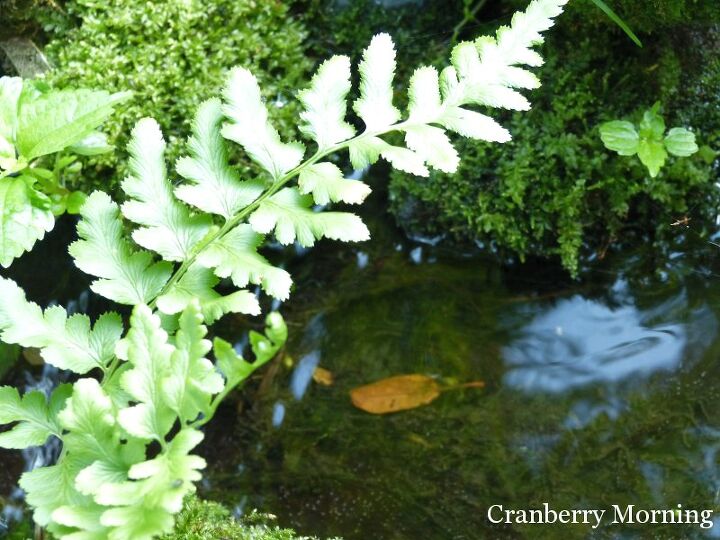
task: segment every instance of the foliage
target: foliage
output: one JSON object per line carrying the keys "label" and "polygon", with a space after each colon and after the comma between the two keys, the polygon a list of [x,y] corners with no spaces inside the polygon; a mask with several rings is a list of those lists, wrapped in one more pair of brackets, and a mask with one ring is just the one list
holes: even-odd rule
{"label": "foliage", "polygon": [[[713,0],[647,0],[643,1],[631,0],[614,0],[607,4],[635,31],[645,33],[663,32],[669,28],[684,24],[710,25],[720,21],[720,6]],[[578,11],[582,14],[586,21],[599,23],[605,26],[612,26],[596,8],[580,2],[577,7]]]}
{"label": "foliage", "polygon": [[611,36],[604,29],[585,37],[579,35],[580,10],[572,10],[548,45],[548,62],[540,71],[545,84],[535,95],[534,108],[526,115],[516,115],[509,120],[515,141],[500,147],[462,141],[459,149],[464,158],[458,174],[452,176],[435,172],[423,182],[394,172],[390,187],[392,208],[403,227],[417,235],[438,235],[448,232],[458,242],[476,241],[511,256],[557,256],[572,273],[577,271],[580,252],[583,248],[601,253],[620,236],[621,230],[636,232],[651,238],[674,233],[668,225],[692,210],[697,220],[711,219],[717,195],[713,195],[713,152],[700,152],[687,159],[669,159],[662,176],[650,179],[639,162],[608,157],[596,127],[606,121],[635,115],[638,102],[646,101],[649,94],[663,100],[673,124],[693,126],[700,145],[713,145],[719,117],[714,107],[692,105],[695,101],[717,103],[713,88],[720,72],[711,43],[686,46],[697,41],[691,34],[677,39],[687,45],[679,49],[672,38],[646,43],[643,50],[632,45],[622,33]]}
{"label": "foliage", "polygon": [[296,536],[294,532],[288,529],[284,529],[272,524],[273,517],[253,512],[238,520],[233,518],[228,510],[217,503],[205,501],[192,497],[186,501],[186,505],[178,515],[175,531],[162,538],[166,540],[215,540],[221,538],[237,540],[311,540],[310,538]]}
{"label": "foliage", "polygon": [[54,216],[65,212],[76,213],[84,200],[82,191],[72,191],[69,184],[80,169],[76,155],[96,155],[112,150],[104,134],[95,130],[113,111],[114,106],[128,98],[128,92],[111,93],[103,91],[79,90],[49,91],[43,86],[15,77],[1,77],[0,85],[0,265],[7,267],[16,258],[29,249],[54,226]]}
{"label": "foliage", "polygon": [[601,139],[607,148],[616,152],[622,156],[632,156],[637,155],[641,162],[647,167],[652,178],[656,177],[668,158],[668,153],[678,157],[688,157],[695,153],[699,150],[695,140],[695,135],[687,129],[677,127],[670,129],[666,136],[666,124],[660,113],[660,104],[656,103],[653,107],[644,113],[638,129],[630,122],[617,120],[605,123],[599,127]]}
{"label": "foliage", "polygon": [[[245,362],[230,344],[217,337],[211,347],[206,324],[229,312],[260,313],[258,298],[244,289],[223,296],[215,287],[219,278],[229,277],[239,289],[252,282],[283,299],[288,294],[289,277],[262,258],[255,250],[271,232],[279,243],[309,245],[324,237],[353,242],[368,239],[368,227],[353,213],[312,210],[313,202],[336,200],[359,202],[368,193],[367,187],[346,187],[335,168],[323,158],[346,148],[355,167],[364,167],[382,158],[401,170],[427,175],[430,167],[453,172],[460,159],[445,130],[481,140],[505,142],[510,133],[490,117],[470,109],[475,105],[526,111],[530,104],[519,90],[537,88],[539,81],[527,68],[541,64],[541,57],[532,49],[562,10],[566,0],[533,0],[525,11],[495,35],[455,46],[450,65],[441,71],[422,66],[411,76],[406,117],[393,103],[395,47],[387,33],[374,36],[359,66],[359,95],[351,105],[366,126],[359,134],[345,119],[351,76],[350,61],[339,55],[325,62],[299,97],[303,105],[300,129],[318,148],[305,160],[305,145],[299,141],[285,142],[271,123],[257,80],[248,69],[237,67],[229,72],[222,99],[205,101],[194,119],[189,155],[179,161],[178,173],[188,181],[178,186],[170,181],[165,164],[166,144],[158,123],[148,117],[139,121],[131,133],[129,174],[120,185],[127,199],[120,207],[102,191],[91,194],[80,210],[79,239],[69,247],[77,267],[96,278],[90,288],[111,301],[133,306],[127,333],[118,314],[104,314],[93,325],[85,315],[69,316],[59,305],[42,310],[11,280],[0,279],[0,326],[3,342],[38,348],[46,362],[85,376],[91,371],[102,373],[102,380],[86,377],[57,388],[49,398],[37,392],[21,396],[12,387],[2,389],[0,422],[15,424],[0,442],[15,449],[39,444],[51,436],[60,439],[64,448],[57,464],[25,473],[20,480],[37,522],[63,538],[149,539],[170,531],[185,496],[193,492],[205,462],[192,452],[204,437],[199,428],[210,420],[228,392],[276,354],[288,335],[280,315],[269,314],[265,335],[251,332],[249,340],[256,362]],[[229,161],[226,140],[237,142],[264,173],[259,180],[243,180]],[[391,132],[404,134],[407,146],[396,146],[382,137]],[[213,349],[215,364],[205,357]],[[297,187],[287,185],[302,175]]]}
{"label": "foliage", "polygon": [[[256,74],[273,106],[269,109],[284,134],[289,132],[297,108],[293,103],[285,104],[311,67],[302,47],[305,34],[302,24],[291,17],[285,1],[215,0],[211,2],[166,0],[150,2],[139,0],[124,1],[68,0],[61,5],[66,16],[59,18],[56,10],[49,10],[44,20],[50,41],[44,50],[56,68],[46,76],[49,83],[57,87],[76,85],[113,91],[133,89],[134,97],[122,114],[111,119],[106,127],[110,143],[125,148],[132,125],[141,117],[150,116],[158,119],[168,139],[170,160],[174,161],[181,153],[182,142],[198,103],[218,93],[228,68],[234,65],[244,65]],[[94,158],[92,163],[97,173],[96,187],[106,190],[124,177],[126,171],[112,155]]]}

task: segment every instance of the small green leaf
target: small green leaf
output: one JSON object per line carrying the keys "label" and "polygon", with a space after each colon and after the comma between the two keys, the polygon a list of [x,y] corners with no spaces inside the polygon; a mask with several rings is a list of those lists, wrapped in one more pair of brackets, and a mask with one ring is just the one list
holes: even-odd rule
{"label": "small green leaf", "polygon": [[175,419],[174,415],[168,404],[159,397],[163,395],[162,381],[169,374],[172,354],[174,349],[168,342],[168,334],[160,327],[160,319],[146,306],[141,304],[134,308],[130,321],[130,329],[121,346],[131,368],[124,372],[121,378],[122,387],[136,404],[118,411],[118,421],[129,434],[143,440],[163,440],[170,430]]}
{"label": "small green leaf", "polygon": [[41,446],[52,434],[59,435],[61,431],[57,421],[57,412],[69,395],[69,385],[63,385],[54,390],[52,411],[44,394],[37,390],[28,392],[21,397],[15,388],[6,386],[0,387],[0,424],[18,423],[12,429],[0,433],[0,447],[15,449],[20,449],[32,446]]}
{"label": "small green leaf", "polygon": [[43,238],[46,232],[52,230],[54,223],[54,219],[49,198],[31,187],[34,180],[28,177],[17,177],[0,180],[0,265],[7,268],[13,260],[32,248],[37,241]]}
{"label": "small green leaf", "polygon": [[364,122],[367,130],[372,131],[384,128],[396,122],[400,117],[400,112],[393,104],[393,81],[396,65],[396,53],[394,44],[390,36],[384,32],[374,36],[369,45],[365,50],[359,67],[360,77],[360,97],[353,103],[353,109]]}
{"label": "small green leaf", "polygon": [[175,344],[176,348],[172,355],[172,369],[162,382],[164,399],[180,419],[182,424],[197,419],[199,415],[208,415],[212,396],[221,392],[224,387],[224,381],[213,365],[205,356],[211,349],[211,343],[206,339],[207,329],[203,324],[203,319],[198,301],[193,299],[182,313],[179,320],[179,328],[176,334]]}
{"label": "small green leaf", "polygon": [[8,144],[15,141],[17,125],[18,108],[19,100],[23,87],[23,80],[19,77],[0,77],[0,140],[4,140]]}
{"label": "small green leaf", "polygon": [[78,142],[95,130],[113,111],[114,106],[130,97],[126,92],[113,94],[103,91],[79,90],[64,90],[45,93],[33,100],[21,100],[17,133],[17,146],[20,154],[29,161],[40,156],[57,152]]}
{"label": "small green leaf", "polygon": [[80,210],[87,199],[87,195],[80,191],[76,191],[69,194],[66,200],[66,209],[69,214],[79,214]]}
{"label": "small green leaf", "polygon": [[227,380],[227,387],[232,388],[250,376],[253,372],[273,358],[284,344],[287,338],[287,328],[281,314],[274,312],[269,314],[266,320],[265,336],[256,332],[250,332],[251,347],[256,357],[253,363],[246,362],[234,349],[231,344],[220,338],[214,338],[213,349],[218,367]]}
{"label": "small green leaf", "polygon": [[666,149],[669,153],[679,157],[687,157],[695,153],[699,150],[698,146],[696,142],[695,134],[684,128],[672,128],[668,133],[664,141]]}
{"label": "small green leaf", "polygon": [[360,204],[370,193],[370,187],[362,182],[355,180],[345,179],[340,169],[334,164],[327,162],[323,162],[310,165],[302,169],[297,180],[301,194],[312,194],[316,204],[323,205],[333,202],[344,202],[350,204]]}
{"label": "small green leaf", "polygon": [[195,300],[199,300],[204,320],[208,323],[212,323],[227,313],[242,313],[256,315],[260,314],[260,306],[255,295],[245,289],[223,296],[213,289],[220,282],[219,278],[214,275],[212,270],[196,263],[191,266],[181,279],[172,285],[167,292],[157,299],[157,306],[162,313],[169,315],[179,313]]}
{"label": "small green leaf", "polygon": [[231,70],[223,93],[225,100],[223,112],[229,121],[222,128],[222,136],[243,146],[249,156],[271,175],[276,181],[300,163],[304,154],[304,145],[298,142],[283,143],[277,131],[269,122],[267,108],[263,102],[257,80],[246,68],[237,67]]}
{"label": "small green leaf", "polygon": [[638,156],[643,164],[647,167],[652,178],[656,177],[663,166],[667,158],[667,153],[664,144],[661,142],[642,140],[639,145],[638,152]]}
{"label": "small green leaf", "polygon": [[240,288],[244,288],[250,283],[261,285],[266,293],[280,300],[286,300],[289,296],[292,280],[290,274],[283,269],[275,267],[264,257],[257,252],[265,237],[253,231],[251,225],[241,224],[207,247],[198,257],[199,263],[208,268],[212,268],[218,277],[225,278],[230,277],[235,285]]}
{"label": "small green leaf", "polygon": [[660,103],[658,102],[650,109],[645,112],[639,126],[640,136],[641,138],[653,141],[662,141],[665,132],[666,126],[664,119],[660,113]]}
{"label": "small green leaf", "polygon": [[167,261],[183,261],[187,259],[192,249],[207,233],[211,223],[210,216],[203,214],[191,214],[188,208],[174,197],[172,185],[167,177],[164,155],[166,144],[159,126],[156,121],[150,118],[143,118],[134,127],[128,149],[131,156],[130,165],[130,175],[122,181],[121,187],[130,199],[121,206],[123,216],[141,226],[132,233],[133,240],[141,246],[159,254]]}
{"label": "small green leaf", "polygon": [[99,131],[94,131],[76,143],[70,146],[68,149],[77,154],[85,156],[93,156],[107,153],[113,150],[114,146],[108,143],[107,139],[107,135]]}
{"label": "small green leaf", "polygon": [[317,143],[320,150],[327,148],[338,142],[347,140],[355,134],[355,129],[345,121],[346,109],[346,97],[351,88],[350,78],[351,74],[350,59],[346,56],[334,56],[320,65],[312,79],[310,88],[298,92],[298,98],[303,105],[305,110],[299,115],[304,122],[300,127],[301,131],[314,139]]}
{"label": "small green leaf", "polygon": [[264,187],[263,182],[258,180],[241,181],[238,172],[230,166],[228,159],[227,142],[221,137],[220,128],[222,114],[220,101],[212,98],[201,105],[193,121],[193,134],[188,143],[191,155],[179,159],[176,166],[177,172],[191,183],[181,185],[175,189],[175,195],[183,201],[205,212],[221,215],[227,220],[240,210],[250,204],[262,194]]}
{"label": "small green leaf", "polygon": [[114,347],[123,330],[122,321],[117,314],[109,313],[102,315],[91,330],[90,320],[86,315],[76,314],[69,317],[61,306],[52,306],[43,311],[37,304],[27,301],[24,291],[12,280],[0,278],[0,296],[3,300],[0,304],[0,326],[2,340],[7,343],[40,348],[43,360],[61,369],[66,369],[82,374],[96,368],[103,368],[112,360]]}
{"label": "small green leaf", "polygon": [[625,121],[612,121],[600,125],[600,133],[602,141],[607,148],[614,151],[623,156],[631,156],[637,153],[639,148],[640,137],[632,123]]}
{"label": "small green leaf", "polygon": [[634,43],[639,47],[643,47],[642,43],[635,33],[632,30],[603,0],[591,0],[597,7],[607,15],[609,19],[619,26]]}

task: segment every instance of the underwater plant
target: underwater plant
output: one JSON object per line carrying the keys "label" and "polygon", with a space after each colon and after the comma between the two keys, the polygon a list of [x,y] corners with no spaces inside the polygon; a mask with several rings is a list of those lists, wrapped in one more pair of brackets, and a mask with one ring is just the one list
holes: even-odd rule
{"label": "underwater plant", "polygon": [[16,77],[0,77],[0,265],[7,268],[14,259],[32,248],[54,225],[54,216],[67,212],[76,214],[86,197],[83,192],[70,190],[65,181],[65,173],[79,173],[78,155],[97,155],[112,150],[104,134],[95,130],[113,111],[114,106],[128,98],[129,92],[109,93],[104,91],[80,90],[50,91],[42,85]]}
{"label": "underwater plant", "polygon": [[[493,142],[508,142],[511,134],[492,118],[468,107],[475,106],[527,110],[531,105],[519,90],[538,88],[540,80],[524,67],[540,66],[542,59],[533,49],[568,0],[535,0],[494,36],[458,44],[452,51],[451,64],[439,73],[432,67],[417,68],[409,82],[409,104],[406,117],[393,105],[394,45],[388,34],[375,35],[360,61],[360,93],[351,106],[364,125],[362,132],[346,119],[347,97],[351,90],[350,58],[337,55],[322,64],[306,89],[300,91],[300,131],[317,146],[308,158],[303,142],[284,142],[270,122],[256,78],[241,66],[230,71],[221,98],[203,102],[194,120],[188,155],[178,161],[176,171],[185,181],[175,186],[168,177],[164,156],[166,144],[157,122],[146,117],[131,132],[129,174],[120,186],[127,199],[120,207],[106,193],[92,192],[80,210],[79,239],[68,248],[78,269],[97,278],[90,286],[94,292],[116,303],[132,306],[127,333],[120,315],[106,312],[93,325],[85,315],[69,315],[61,306],[40,309],[12,280],[0,278],[0,337],[7,343],[39,348],[46,362],[81,376],[72,384],[61,385],[48,397],[36,391],[21,396],[14,387],[0,387],[0,423],[15,425],[0,435],[0,445],[11,449],[39,445],[54,436],[63,444],[57,464],[24,473],[20,480],[37,523],[63,539],[144,540],[171,530],[184,498],[193,492],[206,462],[192,452],[203,438],[201,429],[230,391],[276,354],[288,335],[280,314],[268,314],[265,334],[250,333],[254,362],[245,361],[229,342],[217,337],[210,343],[206,326],[227,313],[260,314],[257,296],[244,288],[252,283],[279,300],[287,299],[293,281],[287,271],[273,266],[257,251],[271,233],[279,243],[311,246],[322,237],[350,242],[368,240],[370,231],[356,214],[319,209],[328,202],[361,203],[371,190],[362,182],[345,178],[338,166],[324,158],[346,149],[355,168],[364,168],[383,158],[396,168],[425,177],[430,167],[455,172],[460,158],[446,132]],[[264,177],[243,180],[229,161],[227,141],[234,141],[264,170]],[[226,277],[239,289],[225,296],[214,287]],[[383,138],[390,133],[403,133],[406,146],[399,146]],[[212,349],[215,363],[206,358]]]}

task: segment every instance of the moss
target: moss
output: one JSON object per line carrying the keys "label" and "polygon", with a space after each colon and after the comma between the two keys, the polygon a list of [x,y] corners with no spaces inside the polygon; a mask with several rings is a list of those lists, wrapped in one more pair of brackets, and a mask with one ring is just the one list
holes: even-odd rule
{"label": "moss", "polygon": [[164,537],[164,540],[213,540],[222,539],[245,540],[313,540],[309,537],[299,537],[292,530],[280,528],[272,523],[275,518],[266,514],[252,513],[239,520],[233,518],[227,509],[218,503],[191,498],[187,502],[185,508],[177,517],[175,531]]}
{"label": "moss", "polygon": [[565,14],[558,29],[554,30],[543,52],[548,61],[539,74],[544,86],[532,95],[533,108],[529,113],[499,114],[502,121],[513,134],[513,142],[503,146],[461,139],[457,145],[463,160],[456,175],[434,173],[426,180],[395,172],[392,176],[390,191],[392,209],[404,227],[415,234],[437,234],[447,231],[459,242],[476,241],[522,259],[534,255],[559,257],[566,268],[575,273],[581,249],[602,254],[608,246],[629,236],[652,240],[676,232],[668,225],[689,212],[699,221],[710,220],[717,196],[712,183],[717,174],[703,156],[673,160],[658,179],[650,179],[637,161],[619,157],[604,149],[596,127],[605,120],[638,116],[657,99],[664,102],[669,125],[685,125],[696,129],[701,144],[715,144],[720,113],[707,102],[719,103],[712,91],[720,75],[712,44],[700,44],[715,32],[679,30],[646,43],[645,49],[635,48],[624,35],[600,27],[588,36],[582,9]]}
{"label": "moss", "polygon": [[51,39],[45,51],[56,67],[47,77],[54,86],[100,88],[112,91],[129,90],[134,92],[133,100],[106,123],[105,129],[120,152],[94,159],[88,176],[99,184],[123,177],[122,166],[115,173],[133,124],[142,116],[152,116],[159,121],[169,141],[169,157],[177,157],[195,111],[200,102],[218,94],[227,69],[238,64],[247,67],[258,77],[269,103],[277,105],[270,109],[285,135],[293,133],[295,105],[283,106],[305,80],[310,64],[304,53],[303,41],[306,35],[303,25],[289,14],[286,3],[276,0],[258,2],[250,0],[162,0],[151,2],[140,0],[69,0],[62,5],[67,16],[60,20],[54,12],[44,23]]}
{"label": "moss", "polygon": [[[635,31],[641,33],[660,32],[669,28],[691,23],[710,24],[720,22],[720,4],[715,0],[615,0],[607,2],[618,15]],[[576,8],[588,22],[593,22],[614,28],[615,24],[611,21],[590,2],[581,2]]]}

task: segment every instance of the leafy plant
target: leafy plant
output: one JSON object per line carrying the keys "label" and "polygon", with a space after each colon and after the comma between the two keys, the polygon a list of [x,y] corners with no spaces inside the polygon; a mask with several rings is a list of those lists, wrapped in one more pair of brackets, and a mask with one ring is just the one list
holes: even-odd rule
{"label": "leafy plant", "polygon": [[651,176],[655,178],[665,164],[669,154],[680,157],[688,157],[695,153],[699,150],[693,133],[687,129],[678,127],[672,128],[666,134],[666,124],[660,112],[660,102],[645,112],[638,128],[630,122],[617,120],[605,123],[600,126],[600,135],[605,147],[623,156],[632,156],[637,155],[640,160],[647,168]]}
{"label": "leafy plant", "polygon": [[[218,93],[231,66],[242,65],[252,70],[265,90],[271,114],[283,134],[291,133],[298,108],[290,98],[295,88],[304,83],[312,65],[305,50],[306,31],[302,22],[290,13],[289,3],[277,1],[213,0],[209,3],[198,0],[130,0],[107,2],[92,0],[66,0],[62,3],[63,17],[55,10],[47,8],[44,26],[50,39],[44,51],[56,67],[45,76],[53,87],[63,88],[72,85],[118,91],[131,88],[135,97],[123,110],[108,121],[105,128],[110,142],[120,148],[127,145],[132,128],[138,119],[147,116],[155,117],[163,129],[168,145],[168,157],[173,162],[181,155],[183,143],[198,103]],[[119,163],[114,155],[92,157],[88,164],[96,174],[86,184],[112,193],[127,173],[124,163]]]}
{"label": "leafy plant", "polygon": [[[220,278],[228,278],[240,289],[254,283],[279,300],[289,296],[291,281],[288,273],[273,266],[256,251],[271,232],[277,241],[311,246],[322,237],[348,241],[367,240],[369,230],[355,214],[312,208],[327,202],[359,203],[370,190],[365,184],[344,178],[339,168],[324,158],[346,149],[355,168],[363,168],[383,158],[397,168],[425,176],[430,166],[449,172],[456,170],[460,159],[446,131],[487,141],[507,142],[511,134],[488,116],[468,108],[473,105],[526,110],[530,102],[517,90],[537,88],[539,80],[522,66],[537,66],[543,61],[532,48],[561,12],[566,0],[533,0],[527,9],[494,36],[456,45],[449,65],[440,73],[429,67],[418,68],[410,80],[407,117],[393,103],[394,45],[387,33],[375,36],[365,51],[360,67],[360,93],[351,106],[365,125],[360,133],[345,119],[351,75],[350,59],[337,55],[321,65],[308,87],[297,95],[303,107],[299,130],[316,144],[316,151],[306,159],[304,143],[283,141],[271,123],[256,78],[243,67],[230,71],[222,99],[203,102],[194,120],[189,155],[179,160],[176,172],[186,180],[177,187],[169,180],[164,160],[165,142],[157,122],[146,118],[137,123],[131,136],[129,174],[120,186],[128,198],[120,207],[101,191],[91,194],[81,209],[77,241],[69,247],[78,268],[97,278],[90,288],[114,302],[134,306],[127,333],[118,314],[103,314],[92,326],[88,317],[68,314],[58,305],[42,311],[12,280],[0,279],[0,325],[2,341],[40,349],[45,361],[83,376],[75,384],[59,386],[48,399],[37,391],[21,397],[14,388],[4,387],[0,394],[0,422],[16,424],[0,438],[0,444],[14,449],[43,443],[50,436],[60,439],[64,448],[57,464],[25,473],[20,481],[38,523],[62,538],[148,539],[170,530],[184,497],[193,491],[205,462],[192,452],[202,439],[201,427],[210,420],[224,397],[280,349],[288,332],[279,314],[268,315],[265,335],[250,333],[254,363],[244,361],[228,342],[216,337],[211,347],[206,325],[228,312],[260,313],[258,298],[244,289],[223,296],[215,287]],[[265,173],[261,178],[243,180],[229,162],[226,140],[237,142]],[[407,147],[394,144],[383,137],[393,131],[404,134]],[[92,371],[102,374],[100,380],[85,376]],[[205,358],[212,349],[216,363]]]}
{"label": "leafy plant", "polygon": [[66,175],[79,172],[78,155],[95,155],[112,150],[104,135],[95,129],[113,112],[114,106],[129,96],[126,92],[112,94],[102,91],[79,90],[49,91],[44,87],[16,77],[1,77],[0,82],[0,265],[7,267],[16,258],[29,249],[54,227],[54,216],[66,212],[77,213],[85,198],[84,193],[70,190],[66,182]]}
{"label": "leafy plant", "polygon": [[[434,170],[422,183],[410,175],[391,172],[390,195],[391,209],[400,225],[413,236],[440,239],[465,251],[479,245],[486,251],[496,252],[503,261],[541,258],[560,262],[572,275],[577,273],[582,259],[603,254],[621,244],[654,242],[658,253],[677,235],[677,228],[668,225],[689,214],[695,224],[713,221],[720,195],[715,187],[717,173],[712,152],[702,150],[687,159],[670,159],[658,178],[651,178],[639,159],[621,159],[606,150],[596,130],[605,121],[624,118],[650,95],[666,104],[668,126],[691,126],[702,143],[716,148],[720,102],[716,91],[720,68],[714,53],[717,33],[677,29],[657,35],[643,50],[630,44],[624,34],[607,25],[588,26],[588,18],[599,11],[589,2],[570,3],[566,14],[544,47],[545,64],[538,74],[545,84],[536,94],[531,112],[512,114],[505,123],[515,137],[508,145],[491,145],[471,140],[460,140],[457,147],[463,157],[458,173],[451,175]],[[687,47],[675,47],[679,32]],[[630,5],[624,2],[623,16]]]}

